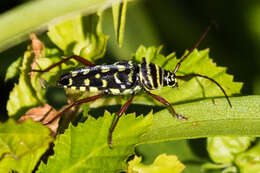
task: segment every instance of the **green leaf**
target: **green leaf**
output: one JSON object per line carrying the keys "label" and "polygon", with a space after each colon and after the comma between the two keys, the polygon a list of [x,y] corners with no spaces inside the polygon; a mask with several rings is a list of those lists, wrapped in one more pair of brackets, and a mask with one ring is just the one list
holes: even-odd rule
{"label": "green leaf", "polygon": [[31,77],[29,73],[31,69],[31,65],[34,59],[34,55],[32,53],[30,49],[24,53],[24,56],[22,60],[22,65],[20,69],[20,73],[19,80],[18,84],[15,84],[15,85],[9,96],[9,99],[7,103],[7,107],[8,115],[11,116],[16,116],[16,119],[17,118],[22,115],[30,108],[38,106],[44,103],[45,101],[43,97],[45,92],[44,90],[40,90],[36,92],[35,88],[40,88],[39,78],[35,76]]}
{"label": "green leaf", "polygon": [[180,173],[185,167],[178,159],[175,155],[171,155],[161,154],[155,160],[153,164],[149,165],[145,165],[141,163],[141,157],[139,157],[135,156],[134,160],[131,161],[127,164],[129,164],[128,169],[128,173],[161,173],[159,172],[168,173]]}
{"label": "green leaf", "polygon": [[90,15],[85,17],[79,16],[75,18],[68,20],[62,22],[56,25],[50,26],[49,29],[48,35],[53,42],[67,54],[72,54],[81,56],[89,60],[94,61],[100,58],[104,55],[106,48],[108,36],[107,36],[102,33],[101,18],[101,12],[96,14]]}
{"label": "green leaf", "polygon": [[58,136],[55,142],[54,152],[55,154],[49,158],[47,165],[41,163],[38,172],[88,172],[118,172],[126,169],[126,159],[132,154],[134,154],[134,150],[135,144],[139,142],[140,138],[151,124],[152,120],[152,113],[144,117],[140,116],[136,118],[134,114],[123,115],[118,124],[113,135],[113,147],[111,150],[108,145],[108,132],[113,119],[109,112],[105,112],[104,116],[97,119],[91,117],[84,123],[79,123],[77,127],[70,125],[64,134]]}
{"label": "green leaf", "polygon": [[172,155],[177,155],[179,160],[180,160],[186,165],[185,161],[186,162],[188,162],[192,160],[194,161],[205,161],[205,159],[203,160],[203,158],[197,156],[196,153],[194,153],[188,140],[178,140],[176,141],[169,141],[162,143],[146,144],[138,145],[137,148],[137,152],[138,154],[140,150],[142,153],[143,158],[142,162],[145,164],[153,163],[151,162],[161,153],[166,153]]}
{"label": "green leaf", "polygon": [[[233,76],[226,73],[226,68],[222,67],[218,67],[212,61],[209,57],[209,49],[199,51],[195,49],[181,65],[180,70],[175,74],[180,75],[194,73],[198,73],[212,78],[216,80],[225,90],[228,95],[239,94],[242,87],[242,82],[233,82]],[[179,88],[164,87],[158,90],[151,92],[161,96],[171,103],[189,102],[191,101],[213,97],[223,97],[224,95],[217,85],[207,79],[196,77],[188,81],[178,80]],[[167,70],[173,71],[175,67],[179,60],[177,58],[174,53],[170,54],[166,57],[160,53],[162,47],[148,47],[140,46],[136,52],[135,57],[135,61],[140,62],[144,56],[148,62],[152,62]],[[156,104],[161,105],[161,104],[153,99],[149,96],[141,96],[135,98],[135,103],[152,105]]]}
{"label": "green leaf", "polygon": [[22,66],[22,58],[20,57],[10,65],[7,70],[5,77],[5,81],[6,81],[15,77],[19,75],[20,69],[21,64]]}
{"label": "green leaf", "polygon": [[[165,153],[169,155],[174,155],[178,156],[178,158],[185,166],[185,170],[184,168],[183,173],[200,172],[201,168],[201,164],[202,164],[206,161],[208,161],[208,159],[199,154],[197,152],[193,152],[198,150],[198,148],[194,147],[199,145],[197,144],[198,143],[193,141],[187,140],[177,140],[175,141],[170,141],[157,143],[147,144],[138,145],[136,149],[138,155],[142,155],[143,159],[142,158],[142,163],[146,165],[152,163],[156,157],[162,153]],[[200,145],[200,147],[203,146],[205,145]]]}
{"label": "green leaf", "polygon": [[234,160],[236,155],[239,153],[243,152],[250,146],[252,141],[254,141],[255,138],[247,137],[213,137],[207,139],[207,149],[212,160],[217,163],[231,164]]}
{"label": "green leaf", "polygon": [[[80,17],[66,21],[58,25],[51,27],[50,30],[49,35],[54,42],[62,49],[68,53],[72,50],[71,54],[78,54],[88,59],[94,60],[98,58],[102,57],[106,49],[107,36],[103,35],[101,31],[101,19],[100,15],[95,14],[87,17]],[[31,65],[34,61],[34,58],[31,52],[31,48],[26,52],[22,61],[21,73],[19,79],[19,83],[14,88],[11,93],[8,101],[7,108],[9,116],[14,116],[18,117],[24,114],[28,109],[41,105],[45,103],[45,99],[44,98],[46,90],[40,86],[41,77],[41,73],[34,73],[35,75],[31,77],[29,73],[31,69]],[[44,69],[50,65],[57,62],[61,60],[61,52],[54,48],[45,48],[42,58],[37,58],[36,63],[38,65],[36,69]],[[76,65],[80,63],[73,61],[65,63],[58,67],[56,67],[49,72],[48,73],[44,73],[42,77],[50,84],[55,84],[61,74],[60,72],[61,68],[65,72],[69,70]],[[15,64],[16,68],[19,65]],[[14,70],[14,67],[9,67]]]}
{"label": "green leaf", "polygon": [[239,136],[260,137],[260,125],[259,127],[260,119],[259,115],[260,113],[260,96],[244,96],[242,97],[231,97],[232,108],[230,108],[226,102],[226,98],[221,98],[207,99],[200,101],[196,101],[179,105],[174,106],[177,112],[188,117],[188,120],[179,120],[172,116],[172,115],[168,109],[165,109],[154,114],[153,122],[152,126],[148,131],[143,137],[141,143],[152,143],[172,140],[187,139],[206,137],[221,136]]}
{"label": "green leaf", "polygon": [[233,166],[230,164],[216,164],[210,163],[206,163],[202,165],[201,169],[203,173],[238,173],[238,168],[234,166]]}
{"label": "green leaf", "polygon": [[127,0],[125,0],[121,3],[116,2],[118,3],[113,4],[112,8],[113,16],[114,26],[115,36],[119,47],[122,47],[123,42],[124,30],[125,22],[126,18],[127,4]]}
{"label": "green leaf", "polygon": [[22,173],[28,172],[32,172],[43,153],[46,151],[50,144],[53,140],[50,130],[42,125],[41,125],[30,120],[28,120],[24,123],[18,124],[13,120],[9,120],[9,121],[0,125],[0,172],[7,172],[16,171]]}
{"label": "green leaf", "polygon": [[236,164],[239,168],[241,173],[254,173],[259,172],[260,168],[260,143],[258,142],[257,144],[247,151],[242,153],[237,156],[235,162]]}
{"label": "green leaf", "polygon": [[0,52],[23,41],[28,39],[28,34],[38,29],[45,30],[48,23],[52,23],[77,16],[83,13],[86,15],[97,12],[99,10],[107,8],[111,6],[114,0],[60,0],[46,0],[42,1],[30,1],[19,6],[1,15],[0,16],[0,34]]}

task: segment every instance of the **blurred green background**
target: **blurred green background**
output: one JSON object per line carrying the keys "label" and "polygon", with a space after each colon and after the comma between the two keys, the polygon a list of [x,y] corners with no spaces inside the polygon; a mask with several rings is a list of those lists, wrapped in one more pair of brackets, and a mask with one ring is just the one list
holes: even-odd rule
{"label": "blurred green background", "polygon": [[[256,94],[260,94],[260,15],[260,1],[256,0],[246,1],[247,0],[233,1],[235,0],[228,1],[220,0],[216,1],[196,0],[182,0],[178,1],[166,0],[162,1],[152,0],[137,0],[129,3],[127,14],[123,47],[119,49],[116,43],[113,28],[111,9],[105,10],[103,21],[103,31],[110,36],[107,53],[106,56],[111,57],[130,58],[140,44],[147,46],[155,46],[164,45],[163,51],[167,54],[174,51],[181,57],[185,49],[191,48],[211,21],[212,20],[216,21],[217,26],[210,31],[206,38],[199,47],[199,49],[210,48],[210,56],[218,65],[228,67],[228,73],[233,74],[235,81],[240,81],[245,83],[242,91],[242,95]],[[143,145],[138,148],[138,152],[142,153],[145,157],[145,163],[150,163],[158,153],[165,152],[172,154],[177,154],[185,164],[198,165],[205,159],[208,159],[205,146],[205,139],[171,142],[149,145]],[[4,82],[4,78],[7,67],[16,59],[23,54],[26,47],[28,41],[0,53],[0,79],[1,101],[1,120],[5,119],[7,113],[5,109],[6,102],[13,85],[13,81]],[[26,2],[26,0],[14,0],[2,2],[0,8],[0,14],[22,3]]]}

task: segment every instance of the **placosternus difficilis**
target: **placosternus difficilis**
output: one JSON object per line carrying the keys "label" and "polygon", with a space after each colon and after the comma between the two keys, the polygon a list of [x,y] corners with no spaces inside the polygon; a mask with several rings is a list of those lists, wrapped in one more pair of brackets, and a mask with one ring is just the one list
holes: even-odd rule
{"label": "placosternus difficilis", "polygon": [[151,93],[150,91],[158,89],[165,86],[169,86],[174,87],[178,86],[177,79],[182,79],[194,77],[201,77],[209,80],[215,83],[222,91],[231,107],[231,103],[226,93],[219,83],[218,83],[212,78],[199,74],[194,73],[181,76],[177,76],[176,74],[181,64],[201,42],[211,27],[211,24],[202,35],[198,42],[193,47],[177,64],[173,72],[168,71],[161,68],[155,64],[147,62],[144,57],[141,64],[137,64],[132,61],[120,61],[110,65],[95,65],[80,56],[74,56],[68,57],[50,66],[44,70],[31,70],[37,72],[46,72],[68,60],[74,59],[82,63],[88,67],[82,68],[63,75],[57,83],[57,85],[66,88],[83,91],[100,92],[100,94],[76,101],[68,106],[57,114],[49,123],[53,121],[73,106],[87,102],[93,101],[107,95],[131,95],[130,99],[122,106],[117,117],[109,129],[109,146],[112,147],[112,134],[121,116],[127,109],[131,103],[136,93],[140,91],[144,91],[158,101],[167,106],[168,106],[173,116],[177,117],[179,119],[187,119],[186,117],[176,113],[174,109],[170,104],[170,103],[160,96]]}

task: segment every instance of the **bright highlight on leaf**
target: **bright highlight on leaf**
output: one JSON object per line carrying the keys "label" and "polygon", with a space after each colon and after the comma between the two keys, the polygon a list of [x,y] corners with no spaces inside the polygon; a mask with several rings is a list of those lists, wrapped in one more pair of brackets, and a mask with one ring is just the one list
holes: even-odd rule
{"label": "bright highlight on leaf", "polygon": [[41,156],[46,151],[53,139],[50,134],[51,134],[50,130],[42,125],[41,125],[30,120],[25,121],[24,123],[18,124],[13,121],[14,120],[10,120],[4,124],[0,124],[0,172],[9,172],[13,171],[22,172],[32,172]]}
{"label": "bright highlight on leaf", "polygon": [[241,173],[255,173],[259,172],[260,168],[260,144],[258,141],[258,143],[247,151],[244,152],[239,154],[236,158],[235,162],[237,166],[238,166]]}
{"label": "bright highlight on leaf", "polygon": [[205,173],[214,171],[230,172],[253,173],[258,172],[260,165],[259,159],[260,157],[260,150],[259,144],[255,145],[248,150],[251,144],[255,139],[251,137],[213,137],[207,139],[207,148],[210,156],[214,163],[205,163],[202,167]]}
{"label": "bright highlight on leaf", "polygon": [[155,160],[153,164],[149,165],[145,165],[141,163],[141,157],[135,156],[134,160],[130,161],[128,164],[128,169],[127,173],[180,173],[186,167],[178,160],[177,156],[173,155],[160,154]]}
{"label": "bright highlight on leaf", "polygon": [[217,163],[230,164],[233,162],[234,162],[235,156],[240,153],[245,151],[251,144],[252,140],[253,142],[255,138],[249,137],[212,137],[207,139],[207,149],[212,160]]}
{"label": "bright highlight on leaf", "polygon": [[22,57],[19,57],[18,59],[11,64],[7,70],[5,77],[5,81],[6,81],[15,77],[19,75],[21,64],[22,66]]}
{"label": "bright highlight on leaf", "polygon": [[108,145],[108,132],[113,118],[109,112],[105,112],[104,116],[97,119],[90,117],[84,124],[80,124],[76,127],[70,125],[64,134],[58,136],[55,142],[54,155],[50,157],[46,165],[42,162],[38,171],[42,173],[53,172],[64,172],[68,173],[89,172],[119,172],[126,169],[126,160],[130,155],[134,154],[134,146],[140,141],[140,137],[147,131],[152,122],[152,113],[151,113],[144,117],[140,116],[136,118],[134,114],[123,115],[120,120],[118,125],[113,135],[113,147],[111,150]]}
{"label": "bright highlight on leaf", "polygon": [[53,42],[60,48],[65,52],[65,55],[78,55],[83,57],[89,60],[94,61],[100,58],[104,55],[106,48],[108,37],[102,33],[101,22],[101,13],[90,15],[85,17],[79,16],[76,18],[64,21],[58,25],[50,26],[49,29],[48,35]]}

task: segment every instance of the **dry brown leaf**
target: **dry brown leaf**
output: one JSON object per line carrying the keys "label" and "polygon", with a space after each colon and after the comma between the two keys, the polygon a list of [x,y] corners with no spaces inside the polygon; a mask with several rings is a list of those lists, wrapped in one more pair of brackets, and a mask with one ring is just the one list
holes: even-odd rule
{"label": "dry brown leaf", "polygon": [[36,35],[37,34],[31,33],[30,36],[30,38],[32,42],[32,50],[35,56],[35,58],[40,58],[41,56],[41,54],[44,48],[44,44],[40,41]]}
{"label": "dry brown leaf", "polygon": [[[59,121],[60,117],[51,122],[50,122],[55,116],[58,113],[54,108],[47,104],[46,103],[43,107],[39,107],[33,108],[27,111],[24,116],[22,116],[19,120],[19,122],[22,122],[30,118],[31,119],[36,122],[41,122],[41,123],[46,125],[53,133],[55,135],[57,131],[59,123]],[[49,122],[51,123],[48,123]]]}

